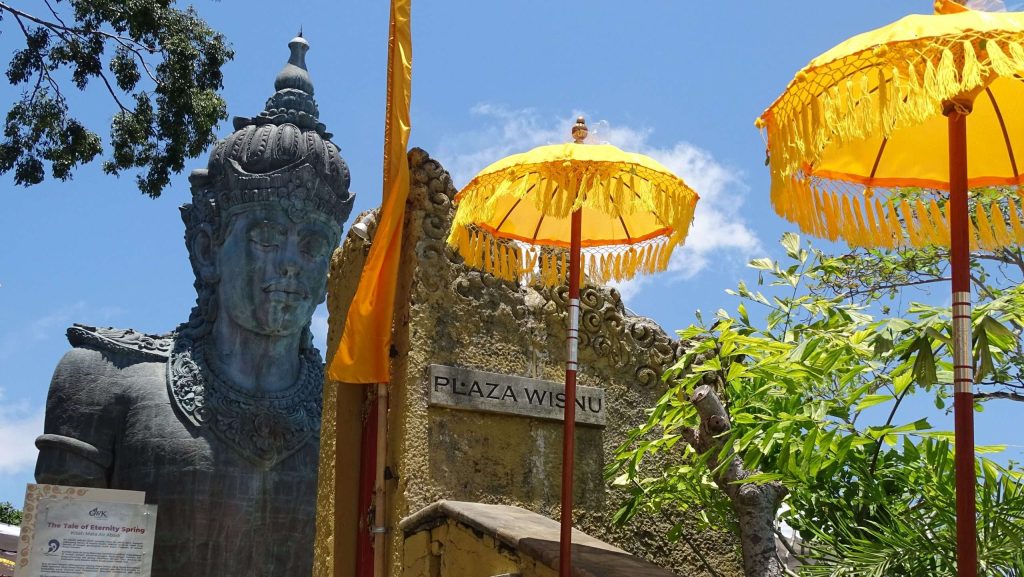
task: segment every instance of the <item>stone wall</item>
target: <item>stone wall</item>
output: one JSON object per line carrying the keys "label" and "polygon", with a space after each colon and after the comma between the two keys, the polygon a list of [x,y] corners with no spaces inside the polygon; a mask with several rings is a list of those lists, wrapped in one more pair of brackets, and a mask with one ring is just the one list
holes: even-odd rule
{"label": "stone wall", "polygon": [[[558,519],[562,424],[556,421],[428,406],[428,365],[438,364],[561,382],[564,378],[566,318],[566,290],[518,286],[465,266],[445,243],[454,210],[452,202],[455,192],[447,172],[421,149],[409,152],[412,174],[399,293],[397,297],[389,426],[389,465],[398,478],[389,485],[389,526],[434,502],[444,499],[519,506],[552,518]],[[586,286],[581,295],[580,385],[604,388],[607,427],[582,426],[577,427],[574,525],[592,536],[687,575],[709,574],[692,550],[696,547],[722,575],[739,575],[733,544],[726,537],[689,531],[684,539],[689,543],[668,543],[665,536],[671,523],[660,517],[643,517],[620,529],[609,522],[622,500],[603,480],[602,470],[628,431],[644,422],[645,412],[664,391],[658,376],[680,355],[680,345],[649,319],[627,314],[616,290]],[[358,278],[367,246],[351,233],[333,263],[329,294],[352,296],[351,279]],[[336,342],[348,306],[331,297],[331,342]],[[399,531],[391,532],[392,575],[400,575],[403,541]]]}

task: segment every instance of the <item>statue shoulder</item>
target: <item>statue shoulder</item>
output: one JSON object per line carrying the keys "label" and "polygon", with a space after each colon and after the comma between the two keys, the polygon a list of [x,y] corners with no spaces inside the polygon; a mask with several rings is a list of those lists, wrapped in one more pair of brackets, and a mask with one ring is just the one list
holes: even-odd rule
{"label": "statue shoulder", "polygon": [[173,334],[153,335],[140,332],[131,329],[101,328],[79,324],[75,324],[67,330],[67,337],[70,344],[77,348],[90,348],[105,352],[123,353],[131,357],[135,357],[140,361],[149,361],[162,362],[168,360],[173,344]]}

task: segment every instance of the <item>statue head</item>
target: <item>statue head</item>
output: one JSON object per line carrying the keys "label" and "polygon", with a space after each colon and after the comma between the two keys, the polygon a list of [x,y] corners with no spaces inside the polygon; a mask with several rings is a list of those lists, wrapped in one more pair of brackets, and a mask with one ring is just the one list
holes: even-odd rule
{"label": "statue head", "polygon": [[216,144],[205,170],[194,170],[190,177],[192,202],[181,207],[186,243],[196,278],[197,302],[188,324],[178,329],[199,336],[209,331],[218,315],[226,314],[243,329],[269,335],[283,335],[305,330],[304,345],[310,343],[308,326],[315,307],[324,300],[329,259],[340,238],[341,228],[351,210],[354,196],[349,192],[350,172],[325,127],[319,120],[313,87],[303,59],[310,45],[300,36],[289,43],[291,58],[275,79],[275,92],[268,100],[264,111],[254,118],[234,117],[235,132]]}

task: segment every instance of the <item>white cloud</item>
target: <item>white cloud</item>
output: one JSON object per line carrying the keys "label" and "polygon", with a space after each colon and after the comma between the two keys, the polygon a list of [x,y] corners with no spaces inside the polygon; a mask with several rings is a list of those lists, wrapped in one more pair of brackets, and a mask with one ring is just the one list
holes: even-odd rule
{"label": "white cloud", "polygon": [[536,146],[567,141],[568,128],[573,124],[575,117],[566,123],[565,119],[542,120],[533,109],[511,110],[498,105],[478,104],[470,110],[471,115],[486,117],[487,121],[482,124],[487,127],[474,131],[442,136],[436,156],[449,172],[457,188],[464,186],[479,171],[494,161],[514,153],[523,152]]}
{"label": "white cloud", "polygon": [[0,475],[19,475],[32,470],[35,464],[37,453],[34,442],[36,437],[43,433],[44,407],[32,408],[23,403],[9,403],[4,400],[2,390],[0,390],[0,439],[3,439],[4,450],[0,459]]}
{"label": "white cloud", "polygon": [[112,306],[102,307],[98,309],[90,308],[84,300],[73,303],[54,309],[20,327],[5,327],[5,333],[0,333],[0,360],[10,357],[34,344],[50,338],[63,338],[65,331],[72,323],[86,321],[94,323],[104,323],[122,314],[124,309]]}
{"label": "white cloud", "polygon": [[972,10],[995,12],[1003,12],[1007,11],[1007,6],[1003,0],[968,0],[967,5]]}
{"label": "white cloud", "polygon": [[[738,214],[748,190],[739,172],[717,162],[710,153],[685,141],[678,141],[666,148],[651,144],[652,129],[621,126],[603,120],[588,123],[590,130],[589,142],[607,142],[629,151],[641,153],[656,159],[687,182],[701,197],[686,243],[674,252],[669,265],[669,281],[691,278],[705,269],[713,261],[724,260],[745,263],[752,254],[763,250],[755,232]],[[480,104],[471,110],[471,114],[483,117],[484,129],[445,136],[440,142],[436,156],[450,172],[457,187],[463,186],[478,172],[489,164],[507,155],[525,151],[535,146],[568,141],[570,128],[580,114],[577,110],[564,117],[543,118],[533,109],[514,110],[491,104]],[[628,303],[652,281],[648,276],[612,284]]]}

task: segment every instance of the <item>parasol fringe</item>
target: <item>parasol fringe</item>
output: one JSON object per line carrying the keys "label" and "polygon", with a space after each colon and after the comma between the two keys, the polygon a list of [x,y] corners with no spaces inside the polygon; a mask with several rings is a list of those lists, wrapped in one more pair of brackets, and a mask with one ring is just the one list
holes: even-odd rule
{"label": "parasol fringe", "polygon": [[893,248],[895,244],[895,236],[894,231],[890,228],[888,219],[886,215],[885,208],[879,198],[874,198],[875,212],[878,218],[879,226],[879,235],[877,239],[880,246],[887,248]]}
{"label": "parasol fringe", "polygon": [[1016,73],[1017,68],[1015,64],[1003,51],[997,41],[993,40],[988,40],[985,45],[985,51],[988,57],[990,66],[993,71],[1000,76],[1011,76]]}
{"label": "parasol fringe", "polygon": [[838,237],[840,233],[838,206],[835,195],[830,192],[824,192],[826,216],[828,224],[826,238],[831,241],[835,241]]}
{"label": "parasol fringe", "polygon": [[851,229],[852,215],[849,198],[849,197],[843,194],[840,200],[839,212],[836,216],[839,218],[840,236],[849,241],[853,241],[854,239]]}
{"label": "parasol fringe", "polygon": [[859,112],[858,138],[863,138],[870,135],[877,115],[874,99],[870,90],[870,80],[868,74],[862,74],[860,77],[857,109]]}
{"label": "parasol fringe", "polygon": [[819,237],[824,236],[823,226],[823,217],[824,211],[822,202],[819,193],[816,189],[808,187],[804,194],[809,195],[811,199],[810,204],[812,208],[810,215],[812,219],[812,226],[813,234]]}
{"label": "parasol fringe", "polygon": [[929,204],[929,208],[932,220],[936,227],[937,233],[936,241],[938,245],[948,247],[950,244],[950,231],[948,221],[939,206],[936,199],[932,198]]}
{"label": "parasol fringe", "polygon": [[970,232],[969,235],[969,248],[971,251],[975,251],[979,249],[980,244],[979,239],[979,232],[975,223],[974,220],[969,218],[968,220]]}
{"label": "parasol fringe", "polygon": [[1006,219],[998,203],[992,203],[992,216],[990,220],[996,242],[999,247],[1003,247],[1012,246],[1013,242],[1010,231],[1007,228]]}
{"label": "parasol fringe", "polygon": [[984,207],[979,203],[975,205],[976,225],[980,242],[979,244],[982,249],[988,250],[992,250],[998,247],[993,235],[993,231]]}
{"label": "parasol fringe", "polygon": [[1024,68],[1024,48],[1017,42],[1012,42],[1008,44],[1008,49],[1013,60],[1017,67],[1017,72]]}
{"label": "parasol fringe", "polygon": [[921,198],[917,198],[913,206],[915,215],[921,231],[921,237],[923,241],[928,244],[937,244],[941,245],[942,241],[935,223],[931,219],[928,208],[924,203]]}
{"label": "parasol fringe", "polygon": [[941,95],[939,78],[934,63],[930,60],[926,60],[925,67],[921,87],[925,95]]}
{"label": "parasol fringe", "polygon": [[906,236],[903,231],[896,206],[891,202],[886,205],[886,213],[887,227],[892,231],[897,231],[893,236],[893,242],[894,246],[904,246],[906,243]]}
{"label": "parasol fringe", "polygon": [[1011,229],[1013,232],[1014,239],[1016,244],[1024,244],[1024,226],[1022,226],[1017,207],[1012,198],[1009,198],[1007,208]]}
{"label": "parasol fringe", "polygon": [[[807,81],[801,72],[790,89],[791,98],[781,100],[762,116],[772,154],[769,160],[773,173],[789,176],[797,174],[805,165],[815,166],[829,143],[843,144],[874,134],[889,136],[894,130],[919,123],[937,113],[941,102],[983,84],[990,73],[1010,77],[1024,70],[1024,50],[1018,42],[993,38],[987,41],[982,53],[971,40],[957,40],[947,45],[922,51],[892,50],[882,52],[880,67],[869,67],[830,85],[821,86]],[[793,183],[782,179],[773,181],[773,186],[787,187]],[[789,217],[798,216],[790,209]]]}
{"label": "parasol fringe", "polygon": [[865,246],[879,246],[881,235],[877,224],[870,199],[864,198],[863,212],[865,216],[866,222]]}
{"label": "parasol fringe", "polygon": [[[530,196],[529,202],[550,218],[567,218],[575,208],[597,209],[615,218],[619,215],[656,211],[659,219],[668,229],[663,236],[653,238],[640,245],[614,245],[588,256],[591,277],[597,282],[605,283],[613,279],[621,280],[638,272],[656,272],[665,268],[672,248],[684,239],[692,221],[697,195],[676,177],[662,174],[639,165],[623,168],[621,163],[596,164],[581,172],[563,164],[548,171],[548,176],[543,178],[509,168],[478,176],[458,196],[459,208],[446,241],[463,256],[466,264],[508,281],[537,281],[549,286],[564,284],[567,277],[567,252],[563,250],[525,250],[475,223],[496,225],[510,199],[518,200]],[[576,195],[581,186],[590,194]],[[805,218],[813,220],[813,216],[805,210]],[[790,207],[804,210],[800,205]]]}
{"label": "parasol fringe", "polygon": [[889,94],[890,89],[889,82],[886,81],[884,69],[879,68],[877,72],[878,99],[879,101],[878,111],[879,117],[878,119],[883,133],[888,133],[891,129],[892,112],[891,108],[892,104],[892,100]]}
{"label": "parasol fringe", "polygon": [[983,83],[981,67],[976,52],[972,43],[968,40],[964,40],[962,43],[963,61],[960,86],[960,90],[969,90]]}
{"label": "parasol fringe", "polygon": [[936,88],[933,94],[950,96],[958,93],[962,90],[961,83],[958,77],[958,72],[953,54],[949,48],[944,48],[942,53],[939,64],[935,71],[936,77]]}
{"label": "parasol fringe", "polygon": [[907,200],[901,200],[898,212],[902,216],[903,224],[909,238],[911,246],[920,247],[924,245],[920,230],[915,221],[912,208]]}
{"label": "parasol fringe", "polygon": [[867,232],[868,230],[865,224],[865,220],[861,210],[861,204],[858,197],[852,197],[852,208],[854,219],[850,224],[853,225],[852,237],[857,246],[868,246]]}

